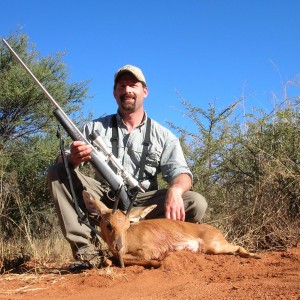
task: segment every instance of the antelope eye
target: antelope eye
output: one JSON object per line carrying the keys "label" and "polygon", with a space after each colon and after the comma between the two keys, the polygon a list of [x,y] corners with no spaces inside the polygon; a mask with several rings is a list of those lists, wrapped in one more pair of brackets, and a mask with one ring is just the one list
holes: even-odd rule
{"label": "antelope eye", "polygon": [[111,232],[112,232],[113,229],[110,222],[109,221],[108,219],[106,223],[106,227],[110,233]]}

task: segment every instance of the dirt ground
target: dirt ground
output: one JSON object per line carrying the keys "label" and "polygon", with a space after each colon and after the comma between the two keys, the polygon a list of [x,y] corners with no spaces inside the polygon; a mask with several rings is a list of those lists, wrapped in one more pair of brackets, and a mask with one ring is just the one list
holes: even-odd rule
{"label": "dirt ground", "polygon": [[81,299],[168,299],[282,299],[300,299],[300,244],[298,247],[279,252],[269,252],[261,253],[261,259],[247,259],[234,256],[222,255],[217,256],[184,252],[171,253],[164,261],[161,267],[157,269],[148,269],[138,266],[133,266],[122,269],[115,267],[89,270],[74,274],[70,273],[66,268],[55,267],[42,269],[35,268],[19,274],[13,273],[0,275],[0,299],[41,299],[45,300],[56,299],[72,300]]}

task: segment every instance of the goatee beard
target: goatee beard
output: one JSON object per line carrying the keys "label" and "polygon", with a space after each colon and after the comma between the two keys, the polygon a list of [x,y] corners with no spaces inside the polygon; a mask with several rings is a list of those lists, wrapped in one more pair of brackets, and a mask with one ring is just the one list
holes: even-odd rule
{"label": "goatee beard", "polygon": [[136,106],[136,99],[134,98],[130,98],[134,100],[134,102],[132,103],[126,103],[126,98],[127,94],[120,96],[121,104],[122,108],[126,111],[134,111]]}
{"label": "goatee beard", "polygon": [[134,101],[135,102],[131,104],[127,104],[123,102],[121,102],[121,104],[122,108],[127,111],[134,111],[136,106],[136,102]]}

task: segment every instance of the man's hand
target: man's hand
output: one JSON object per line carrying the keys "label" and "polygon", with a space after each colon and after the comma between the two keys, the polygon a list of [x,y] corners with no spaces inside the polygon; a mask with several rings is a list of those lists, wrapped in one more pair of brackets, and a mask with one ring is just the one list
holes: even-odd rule
{"label": "man's hand", "polygon": [[185,219],[185,210],[182,197],[183,193],[191,189],[192,184],[190,176],[187,174],[181,174],[175,178],[172,183],[167,193],[165,203],[165,215],[167,219],[171,219],[184,221]]}
{"label": "man's hand", "polygon": [[182,194],[182,190],[171,187],[168,190],[165,202],[165,215],[167,219],[171,219],[184,221],[185,219],[185,211],[183,203]]}
{"label": "man's hand", "polygon": [[68,157],[68,160],[73,166],[75,168],[82,163],[91,159],[90,153],[92,152],[92,148],[91,145],[88,145],[83,142],[79,141],[75,141],[71,144],[70,149],[70,153]]}

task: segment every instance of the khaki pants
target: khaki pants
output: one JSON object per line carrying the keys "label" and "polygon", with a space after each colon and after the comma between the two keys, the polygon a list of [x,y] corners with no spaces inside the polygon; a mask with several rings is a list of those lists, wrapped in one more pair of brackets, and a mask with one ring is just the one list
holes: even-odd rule
{"label": "khaki pants", "polygon": [[[74,258],[80,248],[92,246],[91,242],[92,238],[92,231],[88,226],[79,223],[78,218],[72,198],[69,184],[65,168],[63,163],[59,163],[50,167],[48,171],[48,182],[51,195],[54,201],[60,225],[64,236],[70,244]],[[107,207],[112,208],[113,202],[106,197],[106,190],[101,183],[92,178],[87,176],[76,170],[70,167],[74,189],[81,207],[83,207],[82,191],[83,187],[97,199],[100,199]],[[189,191],[183,194],[183,198],[186,215],[186,221],[193,222],[200,222],[207,208],[207,203],[204,197],[196,192]],[[157,206],[146,218],[164,218],[164,202],[167,190],[163,189],[139,194],[135,201],[134,206],[148,206],[156,203]]]}

